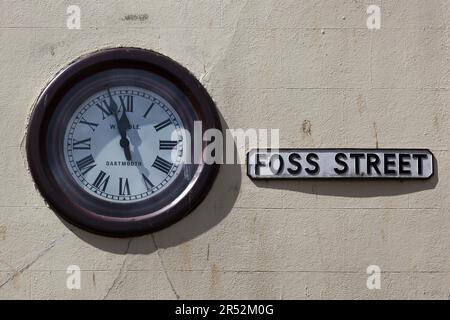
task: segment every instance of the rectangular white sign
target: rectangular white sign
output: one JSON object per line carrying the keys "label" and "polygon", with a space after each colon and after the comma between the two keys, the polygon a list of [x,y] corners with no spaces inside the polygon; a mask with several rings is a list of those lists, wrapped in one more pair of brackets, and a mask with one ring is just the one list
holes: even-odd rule
{"label": "rectangular white sign", "polygon": [[392,179],[427,179],[433,175],[433,155],[429,150],[423,149],[253,149],[247,155],[247,175],[254,179],[301,179],[322,178],[326,179],[355,178],[375,179],[379,178]]}

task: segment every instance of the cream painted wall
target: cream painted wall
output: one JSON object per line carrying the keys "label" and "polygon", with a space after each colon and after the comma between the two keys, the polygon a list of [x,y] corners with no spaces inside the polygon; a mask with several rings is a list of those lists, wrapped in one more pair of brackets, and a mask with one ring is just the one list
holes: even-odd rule
{"label": "cream painted wall", "polygon": [[[313,299],[318,298],[448,298],[450,293],[450,165],[449,154],[450,48],[450,2],[443,0],[301,0],[202,0],[74,1],[0,0],[0,189],[0,298],[52,299],[59,298],[117,299],[122,298],[221,298]],[[409,182],[305,181],[251,182],[241,166],[224,166],[209,196],[193,213],[180,222],[154,235],[130,239],[111,239],[89,234],[63,222],[49,209],[35,188],[26,167],[24,136],[31,106],[48,81],[64,66],[81,55],[103,47],[136,46],[156,50],[178,61],[194,73],[213,96],[228,128],[280,128],[280,144],[284,147],[330,147],[431,148],[437,159],[437,173],[432,180]],[[81,31],[66,28],[66,7],[75,3],[81,7]],[[366,9],[369,4],[381,5],[381,30],[367,30]],[[366,267],[377,264],[382,270],[380,290],[367,290]],[[81,290],[67,290],[66,267],[77,264],[81,270]],[[302,130],[303,121],[309,121],[312,131]]]}

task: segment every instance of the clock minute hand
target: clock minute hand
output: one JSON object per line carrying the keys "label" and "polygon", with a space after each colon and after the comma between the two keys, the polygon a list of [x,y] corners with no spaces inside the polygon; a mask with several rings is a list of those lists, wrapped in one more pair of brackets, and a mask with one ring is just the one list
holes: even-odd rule
{"label": "clock minute hand", "polygon": [[[109,88],[107,89],[110,99],[110,104],[109,108],[110,110],[114,115],[119,132],[121,136],[120,145],[124,150],[125,157],[127,161],[131,161],[131,153],[129,147],[130,143],[126,136],[126,131],[128,127],[128,126],[125,122],[125,126],[124,127],[123,115],[123,113],[121,118],[120,121],[117,114],[118,112],[118,107],[112,96]],[[125,115],[125,120],[128,121],[128,119]]]}

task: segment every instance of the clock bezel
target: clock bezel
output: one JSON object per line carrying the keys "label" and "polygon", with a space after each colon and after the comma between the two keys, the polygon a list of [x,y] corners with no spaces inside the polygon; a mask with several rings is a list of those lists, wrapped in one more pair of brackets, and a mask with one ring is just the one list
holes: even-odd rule
{"label": "clock bezel", "polygon": [[[202,123],[202,131],[210,129],[221,129],[220,118],[214,102],[200,82],[185,68],[173,60],[161,54],[147,49],[124,47],[100,50],[81,57],[70,64],[59,73],[55,77],[40,94],[34,105],[28,127],[26,138],[26,149],[29,169],[39,191],[51,208],[60,216],[72,224],[91,232],[107,236],[120,237],[126,237],[142,235],[160,230],[176,222],[191,212],[206,196],[219,170],[219,164],[199,164],[192,179],[185,191],[170,198],[176,199],[156,212],[152,211],[140,216],[124,217],[116,217],[100,215],[81,205],[62,187],[57,184],[48,158],[46,144],[48,124],[59,103],[68,91],[80,81],[99,72],[115,68],[132,68],[148,71],[161,76],[172,83],[188,97],[194,111]],[[169,193],[173,190],[169,187],[164,192]],[[202,150],[207,145],[203,141]],[[104,201],[91,197],[97,201]],[[126,205],[133,206],[133,202]]]}

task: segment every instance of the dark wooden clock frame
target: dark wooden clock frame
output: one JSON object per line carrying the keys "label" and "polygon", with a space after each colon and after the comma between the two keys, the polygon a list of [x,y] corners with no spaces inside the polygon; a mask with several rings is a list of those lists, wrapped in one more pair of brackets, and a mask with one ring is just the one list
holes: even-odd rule
{"label": "dark wooden clock frame", "polygon": [[[66,93],[80,81],[98,73],[119,68],[128,68],[150,72],[164,78],[166,82],[180,90],[189,101],[191,108],[185,111],[195,114],[196,119],[202,122],[202,130],[213,129],[221,129],[219,114],[212,99],[197,79],[181,65],[167,57],[153,51],[137,48],[112,48],[98,51],[79,58],[59,73],[42,92],[35,103],[27,131],[26,146],[29,168],[40,193],[55,212],[69,222],[85,230],[102,235],[117,237],[137,236],[157,231],[174,223],[192,211],[208,193],[219,169],[219,164],[208,165],[204,163],[187,165],[176,179],[179,183],[174,182],[162,192],[149,199],[130,203],[115,203],[100,199],[89,194],[79,187],[64,166],[61,149],[57,150],[65,131],[65,125],[51,122],[52,117]],[[183,117],[183,108],[178,107],[177,111]],[[168,90],[166,86],[160,90]],[[207,145],[203,141],[203,148]]]}

